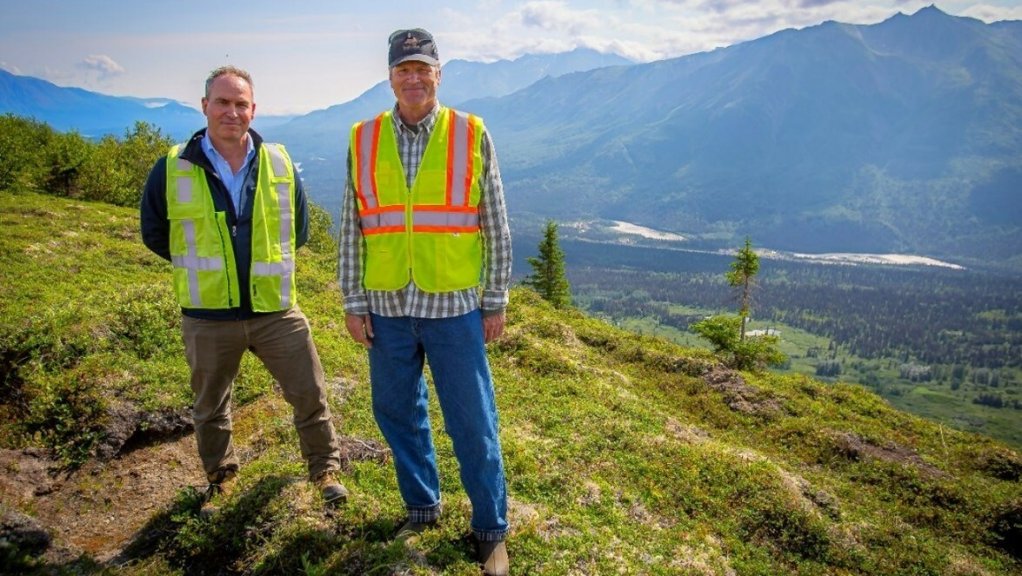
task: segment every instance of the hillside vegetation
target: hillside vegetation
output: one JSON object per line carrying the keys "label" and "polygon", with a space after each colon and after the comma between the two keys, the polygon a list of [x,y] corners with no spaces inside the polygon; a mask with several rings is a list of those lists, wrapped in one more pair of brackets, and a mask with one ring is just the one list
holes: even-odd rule
{"label": "hillside vegetation", "polygon": [[[526,288],[513,290],[506,336],[491,347],[510,495],[512,567],[516,574],[851,575],[987,575],[1022,574],[1022,457],[1003,444],[899,412],[863,388],[792,376],[732,372],[719,367],[708,353],[619,329],[575,311],[555,310]],[[183,482],[166,501],[135,501],[141,491],[158,492],[188,467],[200,468],[194,452],[155,477],[137,472],[110,484],[102,472],[166,444],[187,442],[189,397],[177,309],[171,297],[169,266],[146,251],[139,239],[135,209],[28,193],[0,193],[0,462],[46,459],[63,493],[102,494],[75,509],[79,516],[97,511],[110,517],[107,531],[135,525],[130,540],[109,555],[101,543],[17,538],[9,526],[33,524],[60,536],[74,513],[47,512],[52,494],[15,485],[25,470],[11,464],[0,470],[0,572],[140,574],[476,574],[468,534],[469,510],[447,436],[437,436],[446,506],[441,526],[408,547],[391,541],[403,513],[388,455],[371,416],[365,353],[344,334],[333,243],[323,228],[299,255],[299,288],[331,386],[330,398],[345,451],[343,480],[353,493],[346,506],[328,511],[306,481],[289,411],[266,372],[251,357],[244,363],[235,392],[237,449],[244,459],[238,489],[211,522],[199,521],[197,491]],[[441,415],[433,403],[434,429],[443,430]]]}
{"label": "hillside vegetation", "polygon": [[[764,258],[754,293],[753,329],[781,331],[782,349],[791,361],[783,370],[812,375],[825,381],[859,382],[903,410],[961,429],[993,437],[1022,449],[1022,298],[1022,277],[976,270],[949,270],[938,267],[823,265]],[[707,316],[736,309],[737,303],[723,276],[733,256],[568,240],[563,242],[575,304],[592,315],[603,317],[631,330],[663,336],[683,345],[705,345],[689,328]],[[538,241],[527,242],[520,237],[523,252]]]}

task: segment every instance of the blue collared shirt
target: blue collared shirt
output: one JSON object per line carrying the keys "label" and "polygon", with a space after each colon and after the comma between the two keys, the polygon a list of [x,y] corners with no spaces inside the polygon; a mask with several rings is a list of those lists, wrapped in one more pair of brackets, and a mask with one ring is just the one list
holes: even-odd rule
{"label": "blue collared shirt", "polygon": [[240,215],[242,209],[241,196],[247,172],[255,151],[253,140],[251,136],[247,139],[248,147],[245,159],[238,172],[233,172],[229,164],[214,147],[207,131],[201,141],[202,148],[207,157],[211,162],[216,171],[218,176],[228,189],[236,213]]}

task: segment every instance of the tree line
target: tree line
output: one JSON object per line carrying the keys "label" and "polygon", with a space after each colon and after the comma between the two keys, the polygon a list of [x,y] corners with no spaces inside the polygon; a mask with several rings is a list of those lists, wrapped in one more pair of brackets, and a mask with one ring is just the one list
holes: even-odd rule
{"label": "tree line", "polygon": [[166,153],[173,141],[156,127],[144,122],[138,122],[119,139],[110,134],[94,140],[75,131],[59,132],[45,123],[4,113],[0,119],[0,191],[31,191],[87,200],[100,201],[123,206],[137,206],[148,174],[155,161]]}
{"label": "tree line", "polygon": [[[174,141],[154,125],[139,121],[120,138],[108,134],[99,139],[91,139],[75,131],[59,132],[45,123],[4,113],[0,118],[0,190],[9,192],[28,191],[137,208],[148,175],[156,161],[167,153]],[[306,246],[319,253],[336,254],[336,241],[331,231],[333,218],[326,210],[311,202],[308,207],[310,222],[309,239]]]}
{"label": "tree line", "polygon": [[[992,370],[1022,367],[1022,280],[978,272],[890,269],[800,264],[766,261],[755,296],[755,321],[783,323],[832,340],[849,353],[866,359],[895,358],[927,364],[961,365]],[[703,311],[733,308],[736,302],[717,272],[691,270],[683,273],[645,272],[637,261],[630,270],[595,266],[567,267],[580,307],[615,318],[647,317],[684,331],[707,314]]]}

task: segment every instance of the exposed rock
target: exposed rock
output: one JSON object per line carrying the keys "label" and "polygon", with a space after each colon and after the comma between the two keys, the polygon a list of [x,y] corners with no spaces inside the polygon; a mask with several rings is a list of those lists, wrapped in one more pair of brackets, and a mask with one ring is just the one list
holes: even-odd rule
{"label": "exposed rock", "polygon": [[133,404],[124,403],[113,407],[109,412],[103,442],[96,448],[96,457],[100,460],[112,459],[124,451],[128,451],[191,432],[194,426],[189,408],[162,411],[153,413],[143,411]]}
{"label": "exposed rock", "polygon": [[837,432],[833,435],[837,447],[845,457],[851,460],[861,460],[869,458],[913,466],[933,479],[946,476],[942,470],[928,463],[913,450],[893,442],[886,442],[882,447],[872,443],[857,434],[848,432]]}
{"label": "exposed rock", "polygon": [[719,367],[715,367],[702,374],[703,381],[713,389],[723,393],[728,407],[737,412],[764,417],[772,417],[782,412],[782,406],[779,400],[760,390],[748,385],[739,372]]}

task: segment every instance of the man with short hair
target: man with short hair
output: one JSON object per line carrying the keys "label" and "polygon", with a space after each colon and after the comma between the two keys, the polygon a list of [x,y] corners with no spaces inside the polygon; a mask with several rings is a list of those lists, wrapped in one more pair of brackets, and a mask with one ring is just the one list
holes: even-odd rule
{"label": "man with short hair", "polygon": [[352,127],[348,157],[348,177],[342,209],[339,264],[347,330],[355,340],[368,348],[374,417],[392,450],[398,483],[409,516],[398,537],[411,537],[439,521],[441,504],[440,485],[428,414],[424,364],[428,361],[444,419],[460,468],[461,482],[472,504],[471,528],[478,544],[478,559],[486,574],[501,575],[508,572],[508,556],[504,541],[508,533],[506,488],[493,383],[484,344],[500,337],[504,329],[511,261],[511,244],[501,180],[492,142],[480,118],[439,105],[436,94],[442,75],[434,38],[424,29],[397,30],[389,39],[389,79],[397,101],[393,109]]}
{"label": "man with short hair", "polygon": [[251,76],[242,69],[226,65],[209,74],[201,104],[208,125],[185,143],[176,145],[151,168],[141,202],[142,240],[150,250],[172,263],[175,294],[182,309],[182,329],[194,397],[193,416],[199,455],[209,482],[203,502],[203,516],[216,512],[211,498],[223,492],[238,472],[239,461],[232,447],[231,392],[244,352],[251,349],[277,381],[291,408],[309,475],[329,504],[344,501],[348,492],[334,476],[340,467],[339,447],[326,398],[324,374],[307,320],[296,304],[295,254],[308,238],[309,218],[301,181],[283,145],[267,143],[249,127],[256,110]]}

